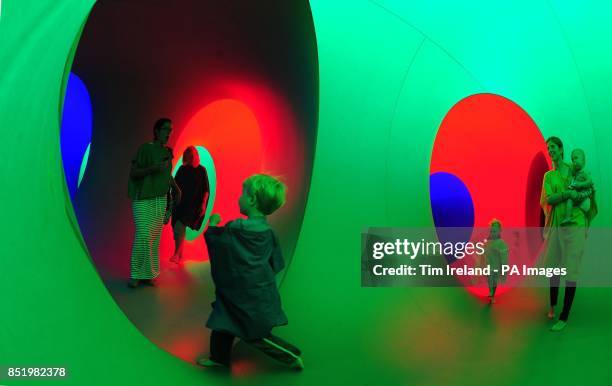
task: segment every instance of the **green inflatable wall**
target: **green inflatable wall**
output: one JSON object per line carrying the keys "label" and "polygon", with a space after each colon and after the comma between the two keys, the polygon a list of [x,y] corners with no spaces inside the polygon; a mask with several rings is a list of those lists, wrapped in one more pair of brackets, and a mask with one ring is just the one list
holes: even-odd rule
{"label": "green inflatable wall", "polygon": [[[370,226],[432,226],[428,181],[432,146],[441,121],[454,103],[474,93],[495,93],[516,102],[532,117],[544,137],[558,135],[568,148],[584,147],[598,189],[600,214],[593,226],[604,227],[611,223],[609,198],[612,178],[607,146],[612,144],[610,94],[612,59],[612,3],[601,1],[523,1],[501,2],[314,0],[310,2],[316,32],[319,67],[319,117],[312,177],[303,223],[292,262],[281,291],[290,323],[281,333],[303,349],[306,371],[297,374],[270,365],[240,366],[229,375],[207,371],[178,359],[154,345],[126,318],[107,291],[90,260],[75,219],[62,170],[59,130],[64,70],[74,44],[95,2],[91,1],[5,0],[0,7],[0,112],[3,142],[1,174],[4,221],[2,264],[0,270],[0,366],[66,366],[70,378],[46,383],[83,385],[174,384],[190,385],[239,383],[252,384],[484,384],[511,385],[572,384],[599,385],[612,383],[607,354],[609,346],[610,289],[578,288],[570,327],[561,335],[550,335],[543,320],[548,295],[543,288],[510,291],[505,307],[488,312],[462,288],[360,288],[360,232]],[[2,384],[36,384],[40,381],[1,379]]]}

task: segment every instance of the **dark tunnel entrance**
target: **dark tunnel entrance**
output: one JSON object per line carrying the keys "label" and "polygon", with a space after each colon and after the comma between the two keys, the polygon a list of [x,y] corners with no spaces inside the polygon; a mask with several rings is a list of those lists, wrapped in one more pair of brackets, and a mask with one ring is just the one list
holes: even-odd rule
{"label": "dark tunnel entrance", "polygon": [[[173,354],[192,362],[207,346],[208,333],[203,327],[214,295],[209,275],[205,244],[197,232],[189,235],[185,264],[177,268],[167,263],[173,248],[172,231],[168,226],[163,229],[160,250],[160,287],[129,292],[125,285],[129,272],[133,226],[127,184],[130,162],[139,145],[152,139],[152,126],[157,117],[166,116],[173,118],[174,129],[168,145],[174,149],[174,170],[185,148],[191,145],[198,147],[203,164],[212,176],[210,208],[226,219],[239,217],[237,202],[244,178],[253,173],[265,172],[281,176],[288,186],[287,206],[269,219],[279,236],[288,267],[298,238],[309,186],[314,149],[318,108],[318,74],[317,51],[313,21],[307,1],[228,2],[124,0],[99,2],[93,8],[75,48],[73,63],[67,64],[64,76],[77,75],[86,88],[91,104],[91,136],[86,172],[82,167],[78,188],[74,185],[73,206],[92,260],[107,287],[127,316],[151,340]],[[62,150],[68,180],[67,162],[84,163],[80,155],[70,161]]]}

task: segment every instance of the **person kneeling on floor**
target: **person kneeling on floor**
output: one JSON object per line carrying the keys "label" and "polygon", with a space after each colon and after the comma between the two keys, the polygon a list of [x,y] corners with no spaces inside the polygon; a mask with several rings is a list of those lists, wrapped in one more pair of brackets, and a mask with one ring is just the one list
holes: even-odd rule
{"label": "person kneeling on floor", "polygon": [[278,241],[274,231],[265,218],[285,204],[286,186],[276,178],[263,174],[256,174],[246,179],[243,184],[243,191],[239,201],[240,213],[248,217],[230,221],[224,226],[218,226],[221,219],[217,213],[211,216],[208,228],[204,235],[208,250],[216,297],[212,305],[213,309],[206,326],[211,329],[210,344],[210,358],[201,358],[196,362],[204,367],[217,366],[229,366],[234,339],[238,338],[276,360],[289,366],[299,369],[303,368],[300,349],[271,334],[272,328],[289,323],[283,309],[275,277],[284,267],[284,261]]}

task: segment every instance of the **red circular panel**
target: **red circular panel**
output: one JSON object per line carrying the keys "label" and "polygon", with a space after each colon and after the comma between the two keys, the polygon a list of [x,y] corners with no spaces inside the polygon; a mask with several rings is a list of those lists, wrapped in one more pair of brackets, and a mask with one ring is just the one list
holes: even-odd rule
{"label": "red circular panel", "polygon": [[[431,174],[442,172],[450,173],[460,179],[469,190],[474,207],[474,227],[487,227],[491,219],[496,218],[500,220],[505,228],[539,227],[540,212],[539,199],[542,177],[550,164],[546,151],[545,141],[538,127],[528,114],[518,105],[510,100],[501,96],[492,94],[476,94],[459,101],[446,115],[438,131],[433,148],[430,169]],[[488,292],[485,288],[469,288],[471,292],[483,295]]]}

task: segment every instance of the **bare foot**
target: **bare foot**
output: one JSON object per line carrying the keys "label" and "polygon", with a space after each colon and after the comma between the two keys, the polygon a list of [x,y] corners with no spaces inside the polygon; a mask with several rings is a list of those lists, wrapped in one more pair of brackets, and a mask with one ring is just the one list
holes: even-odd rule
{"label": "bare foot", "polygon": [[553,319],[555,316],[555,314],[554,307],[550,307],[550,308],[547,314],[547,318],[549,319]]}

